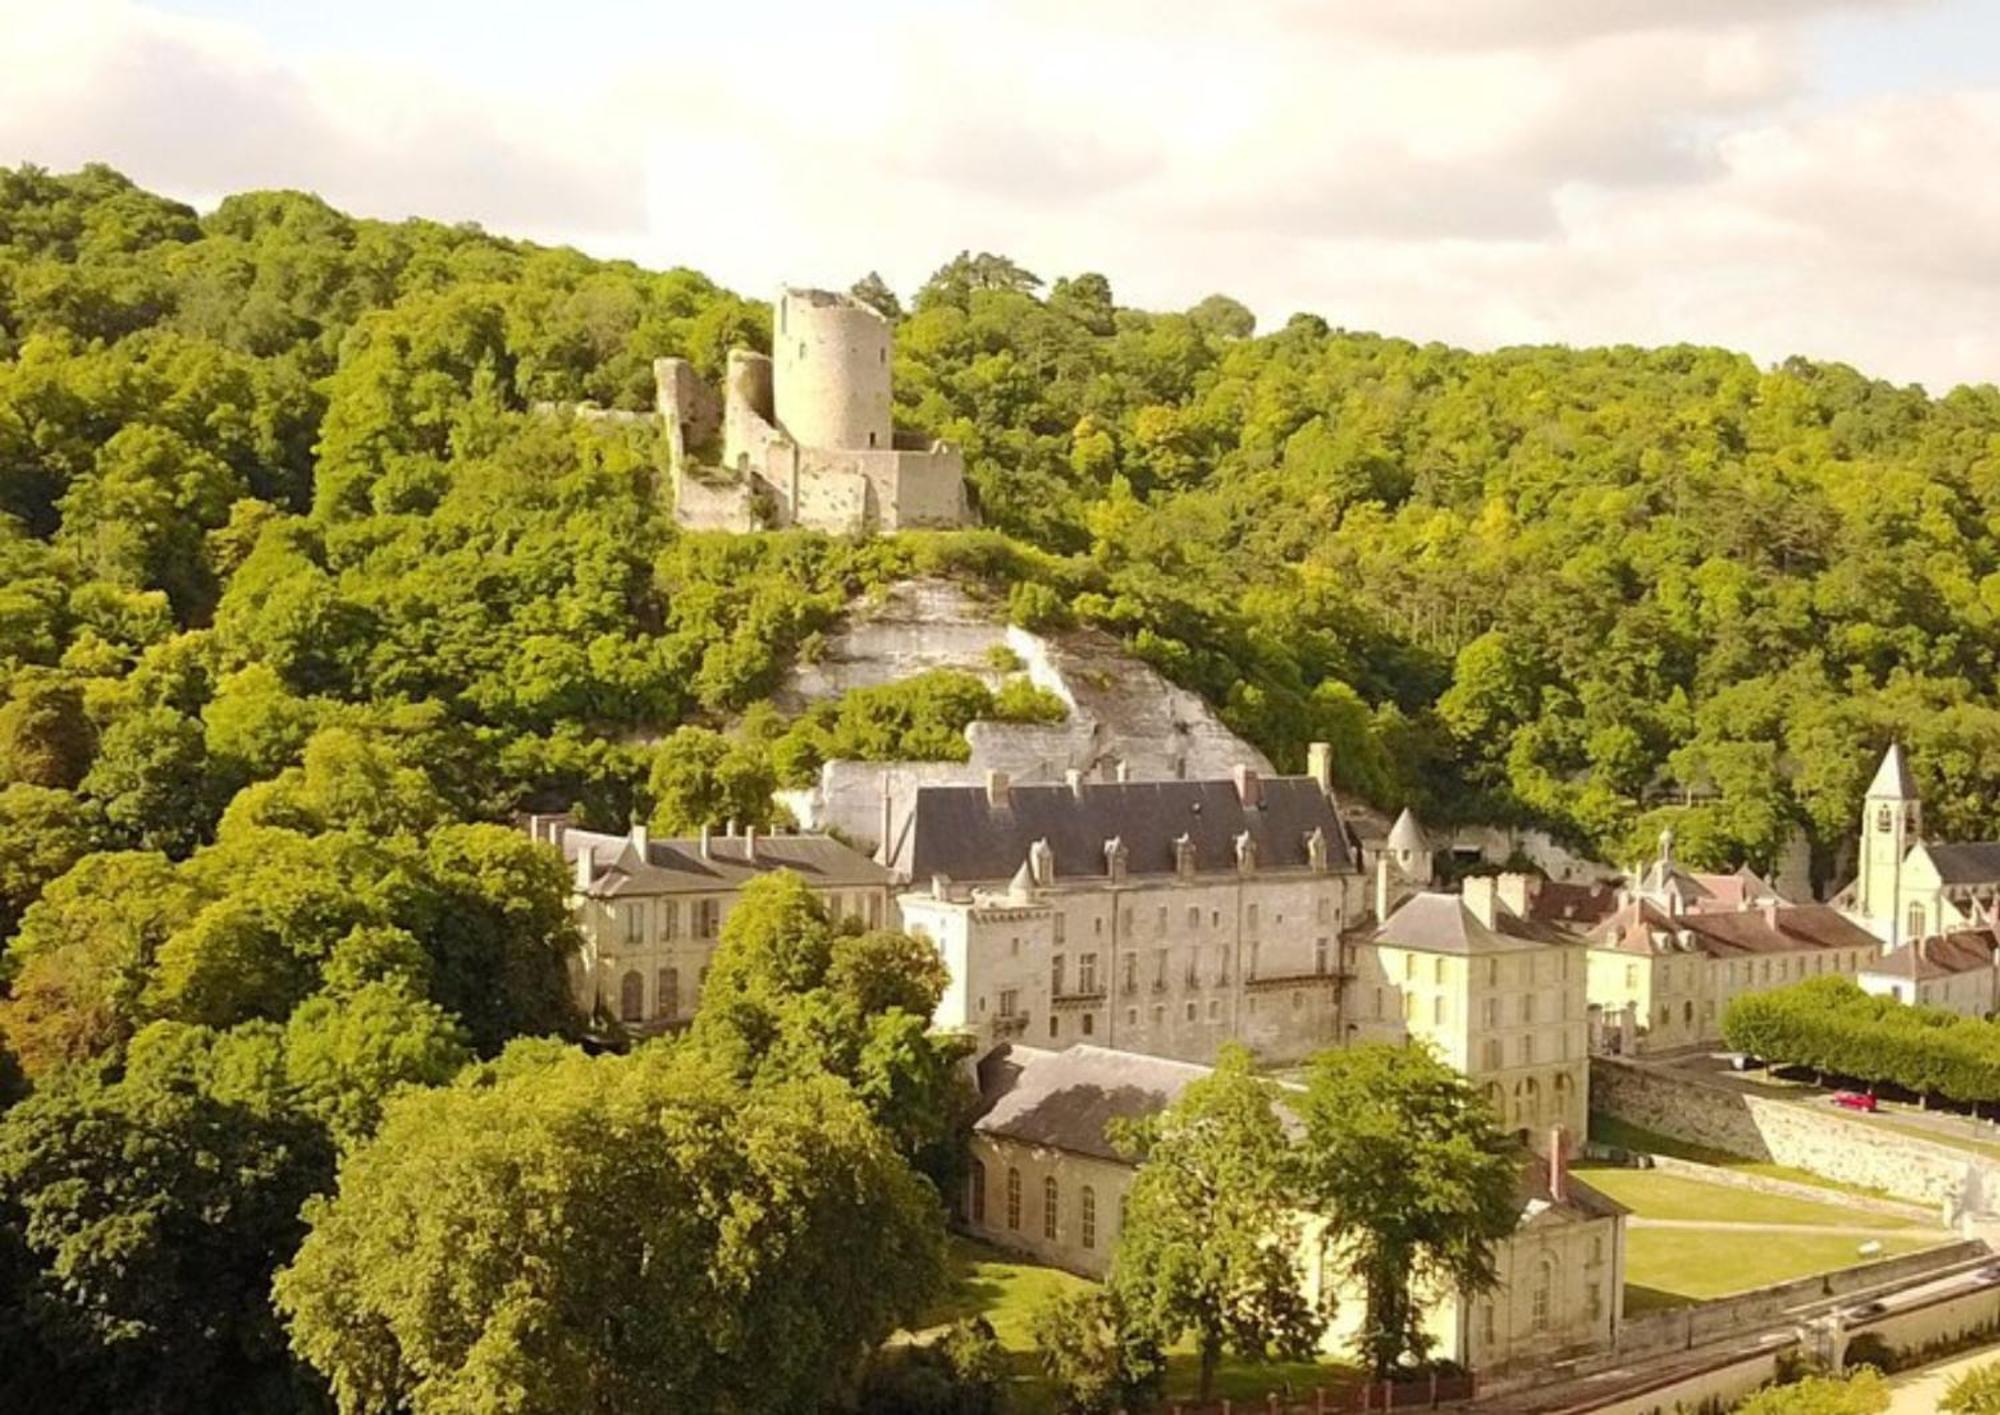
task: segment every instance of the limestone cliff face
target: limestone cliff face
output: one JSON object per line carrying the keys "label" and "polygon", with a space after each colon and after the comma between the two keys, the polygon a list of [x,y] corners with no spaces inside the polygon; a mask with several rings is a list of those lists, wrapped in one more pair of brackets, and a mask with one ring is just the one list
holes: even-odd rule
{"label": "limestone cliff face", "polygon": [[1021,782],[1062,780],[1069,770],[1109,780],[1122,770],[1132,779],[1226,777],[1237,764],[1268,774],[1272,767],[1262,753],[1229,730],[1199,696],[1174,686],[1102,632],[1082,629],[1042,636],[1007,624],[1003,605],[980,601],[961,586],[942,580],[913,580],[857,607],[814,663],[798,665],[777,697],[789,711],[858,688],[893,682],[938,668],[977,674],[997,689],[1006,674],[993,665],[995,648],[1008,649],[1035,683],[1064,700],[1070,715],[1060,724],[975,723],[967,732],[972,757],[966,763],[827,763],[815,788],[785,794],[785,802],[807,828],[834,828],[865,848],[878,850],[887,836],[891,863],[918,785],[979,782],[992,770]]}

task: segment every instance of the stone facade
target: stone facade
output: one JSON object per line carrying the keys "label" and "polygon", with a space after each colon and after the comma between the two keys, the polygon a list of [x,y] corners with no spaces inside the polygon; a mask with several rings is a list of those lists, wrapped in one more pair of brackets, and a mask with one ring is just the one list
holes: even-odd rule
{"label": "stone facade", "polygon": [[662,1031],[692,1018],[720,934],[746,882],[778,870],[789,870],[805,880],[835,919],[850,919],[866,927],[895,927],[894,893],[888,872],[834,839],[818,836],[709,833],[688,840],[651,839],[643,826],[620,837],[575,829],[562,817],[535,817],[526,822],[530,835],[560,851],[573,872],[572,910],[584,943],[570,961],[571,983],[578,1005],[589,1016],[636,1031]]}
{"label": "stone facade", "polygon": [[[678,522],[688,528],[735,531],[762,526],[798,526],[849,535],[972,524],[960,452],[944,443],[908,438],[894,431],[891,398],[891,332],[878,312],[850,297],[822,290],[785,288],[774,303],[773,356],[732,350],[719,399],[680,359],[656,364],[657,401],[668,435]],[[719,461],[705,460],[719,432]]]}
{"label": "stone facade", "polygon": [[[1059,1053],[1028,1047],[1003,1048],[980,1067],[984,1116],[975,1125],[967,1187],[957,1207],[962,1225],[985,1241],[1100,1280],[1108,1273],[1136,1167],[1117,1154],[1105,1133],[1107,1118],[1146,1115],[1169,1102],[1205,1068],[1141,1059],[1080,1045]],[[1496,1250],[1497,1287],[1469,1303],[1451,1291],[1426,1293],[1422,1303],[1435,1354],[1484,1373],[1546,1362],[1562,1354],[1609,1349],[1622,1317],[1624,1226],[1622,1212],[1570,1176],[1557,1143],[1553,1162],[1531,1158],[1523,1174],[1519,1226]],[[1328,1353],[1352,1354],[1365,1307],[1363,1292],[1335,1266],[1318,1216],[1301,1214],[1299,1260],[1308,1297],[1334,1299],[1334,1318],[1322,1342]]]}

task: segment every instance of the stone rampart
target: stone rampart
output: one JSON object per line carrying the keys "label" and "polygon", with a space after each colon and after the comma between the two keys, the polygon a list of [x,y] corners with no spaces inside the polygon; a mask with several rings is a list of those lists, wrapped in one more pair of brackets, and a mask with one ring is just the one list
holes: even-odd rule
{"label": "stone rampart", "polygon": [[1836,1203],[1843,1207],[1926,1223],[1936,1223],[1943,1212],[1920,1205],[1851,1192],[1830,1190],[1816,1185],[1690,1161],[1671,1156],[1654,1154],[1647,1157],[1651,1167],[1661,1172],[1709,1183],[1818,1203]]}
{"label": "stone rampart", "polygon": [[1756,1160],[1772,1162],[1916,1203],[1938,1212],[1947,1203],[1962,1205],[1969,1194],[2000,1193],[2000,1165],[1969,1152],[1824,1110],[1653,1067],[1600,1057],[1591,1059],[1590,1108],[1656,1133]]}

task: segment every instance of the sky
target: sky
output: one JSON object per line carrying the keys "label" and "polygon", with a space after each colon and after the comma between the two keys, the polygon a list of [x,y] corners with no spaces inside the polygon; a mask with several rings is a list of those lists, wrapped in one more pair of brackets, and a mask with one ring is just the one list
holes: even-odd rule
{"label": "sky", "polygon": [[1305,309],[1341,326],[1486,348],[1519,342],[1725,344],[1771,362],[1799,353],[1934,389],[2000,376],[2000,0],[774,0],[522,3],[517,0],[0,0],[0,160],[68,169],[93,159],[201,207],[248,187],[304,187],[359,215],[437,217],[661,267],[688,265],[754,295],[788,283],[845,285],[872,268],[907,293],[960,249],[1002,252],[1044,277],[1101,271],[1123,304],[1179,309],[1217,290],[1244,300],[1268,328]]}

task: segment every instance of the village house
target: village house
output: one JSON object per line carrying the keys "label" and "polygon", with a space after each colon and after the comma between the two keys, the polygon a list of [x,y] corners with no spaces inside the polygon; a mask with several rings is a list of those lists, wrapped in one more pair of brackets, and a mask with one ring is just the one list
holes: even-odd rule
{"label": "village house", "polygon": [[660,1030],[692,1018],[720,933],[745,884],[782,869],[798,874],[834,918],[872,928],[897,926],[891,872],[830,836],[705,830],[696,838],[654,840],[643,825],[619,836],[576,829],[560,817],[530,817],[529,834],[559,849],[573,871],[571,903],[584,943],[569,965],[574,996],[586,1014],[633,1029]]}
{"label": "village house", "polygon": [[[980,1103],[961,1221],[972,1235],[1093,1279],[1107,1275],[1136,1168],[1114,1143],[1112,1122],[1146,1117],[1172,1103],[1189,1083],[1209,1073],[1203,1066],[1078,1044],[1058,1052],[1013,1043],[991,1051],[979,1067]],[[1625,1211],[1568,1173],[1566,1138],[1551,1137],[1543,1155],[1524,1155],[1518,1228],[1497,1247],[1497,1287],[1469,1301],[1452,1293],[1432,1294],[1424,1305],[1434,1354],[1484,1374],[1610,1347],[1623,1312]],[[1323,1344],[1328,1353],[1350,1353],[1364,1309],[1363,1295],[1325,1252],[1323,1223],[1310,1213],[1303,1216],[1301,1265],[1309,1296],[1335,1295],[1335,1317]]]}
{"label": "village house", "polygon": [[1861,988],[1872,995],[1891,996],[1906,1004],[1932,1007],[1970,1017],[1990,1018],[2000,1006],[2000,941],[1990,927],[1955,931],[1906,942],[1867,962],[1856,976]]}

